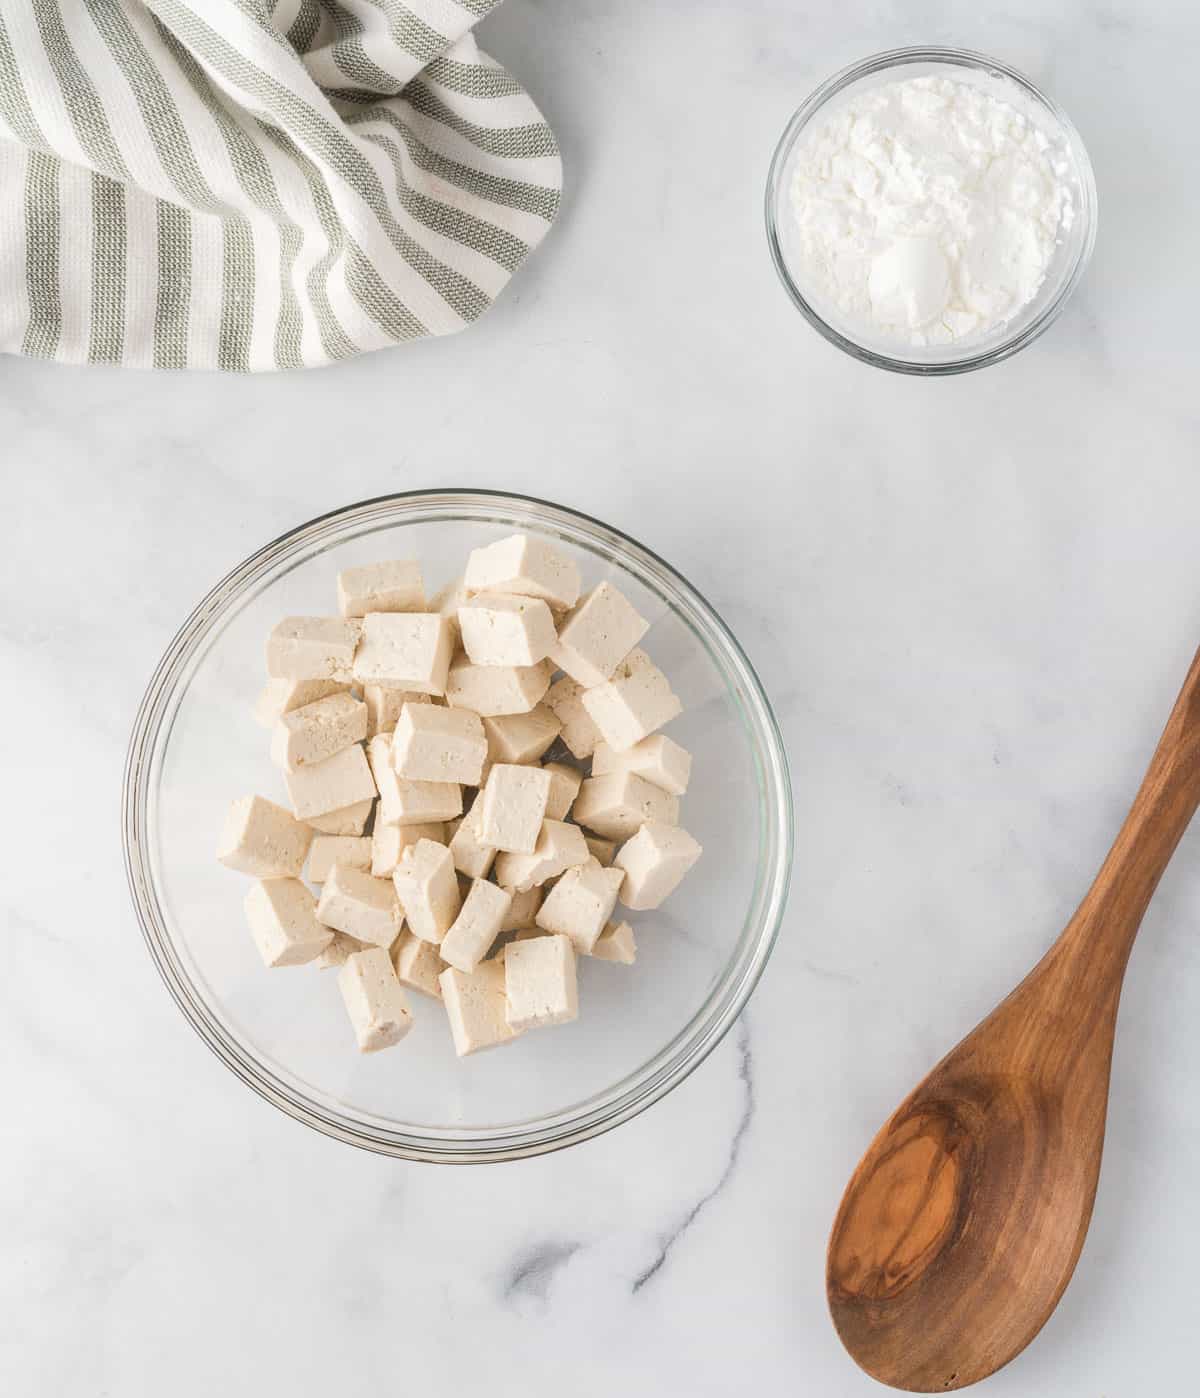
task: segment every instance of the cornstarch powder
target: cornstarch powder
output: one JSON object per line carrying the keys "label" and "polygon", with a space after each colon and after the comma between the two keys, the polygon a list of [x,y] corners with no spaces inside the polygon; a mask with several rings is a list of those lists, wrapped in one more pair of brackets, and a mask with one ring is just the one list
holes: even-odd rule
{"label": "cornstarch powder", "polygon": [[886,84],[859,94],[815,121],[796,142],[790,192],[800,248],[812,289],[880,336],[919,346],[981,337],[1007,322],[1034,298],[1045,277],[1061,234],[1069,228],[1075,214],[1067,180],[1068,156],[1060,141],[1018,108],[982,87],[942,77],[920,77]]}

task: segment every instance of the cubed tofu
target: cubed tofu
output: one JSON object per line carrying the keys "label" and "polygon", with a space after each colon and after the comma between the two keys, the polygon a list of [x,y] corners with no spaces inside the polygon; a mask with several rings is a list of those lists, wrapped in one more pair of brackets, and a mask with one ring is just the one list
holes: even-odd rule
{"label": "cubed tofu", "polygon": [[592,776],[597,777],[621,771],[632,772],[672,795],[681,796],[685,794],[689,783],[692,759],[690,753],[666,735],[657,734],[642,740],[623,752],[617,753],[605,742],[597,744],[593,757]]}
{"label": "cubed tofu", "polygon": [[367,837],[315,835],[310,846],[308,865],[308,880],[313,883],[324,883],[328,878],[335,864],[343,864],[362,871],[369,871],[371,864],[371,839]]}
{"label": "cubed tofu", "polygon": [[583,779],[582,772],[564,763],[546,763],[542,768],[551,778],[551,784],[546,811],[546,818],[562,821],[566,820],[580,789]]}
{"label": "cubed tofu", "polygon": [[642,649],[634,649],[617,667],[611,678],[601,685],[583,690],[581,702],[606,743],[617,753],[622,753],[682,712],[682,703],[671,689],[667,678]]}
{"label": "cubed tofu", "polygon": [[320,922],[365,944],[388,948],[399,933],[403,917],[393,884],[390,880],[374,878],[369,873],[346,864],[336,864],[324,882],[317,908],[317,917]]}
{"label": "cubed tofu", "polygon": [[464,708],[485,717],[527,713],[540,703],[549,688],[553,667],[546,661],[527,667],[479,666],[462,656],[451,663],[446,684],[446,697],[451,707]]}
{"label": "cubed tofu", "polygon": [[396,775],[392,753],[394,735],[379,734],[368,743],[369,762],[380,794],[380,820],[385,824],[416,825],[453,819],[462,814],[462,788],[455,783],[437,782],[417,782]]}
{"label": "cubed tofu", "polygon": [[605,838],[619,841],[628,840],[645,821],[656,821],[671,825],[678,824],[679,800],[633,773],[623,771],[584,780],[574,805],[574,819]]}
{"label": "cubed tofu", "polygon": [[458,608],[470,599],[461,576],[448,583],[430,599],[429,609],[446,617],[450,627],[455,648],[461,646],[461,635],[457,616]]}
{"label": "cubed tofu", "polygon": [[480,831],[482,797],[477,795],[470,809],[454,831],[449,841],[449,847],[456,871],[475,879],[487,878],[497,853],[496,847],[483,841]]}
{"label": "cubed tofu", "polygon": [[268,680],[255,706],[255,719],[264,728],[272,728],[284,714],[335,694],[349,692],[349,683],[332,680],[296,680],[281,678]]}
{"label": "cubed tofu", "polygon": [[381,734],[389,734],[394,730],[405,703],[412,702],[430,703],[433,696],[418,694],[413,691],[388,688],[377,685],[364,685],[363,698],[367,708],[368,720],[368,739]]}
{"label": "cubed tofu", "polygon": [[362,746],[353,745],[323,760],[283,773],[296,818],[307,821],[362,801],[370,801],[376,796],[376,787]]}
{"label": "cubed tofu", "polygon": [[500,932],[501,925],[511,905],[512,895],[503,889],[482,879],[474,879],[471,884],[457,917],[437,949],[442,960],[461,971],[471,973],[485,957]]}
{"label": "cubed tofu", "polygon": [[393,875],[394,886],[410,930],[416,936],[435,945],[440,943],[458,915],[461,905],[459,886],[451,855],[446,847],[427,840],[422,840],[404,851]]}
{"label": "cubed tofu", "polygon": [[650,626],[616,587],[606,581],[600,583],[567,614],[560,624],[557,639],[548,654],[557,667],[586,688],[602,684],[611,677],[618,665],[641,640]]}
{"label": "cubed tofu", "polygon": [[600,865],[607,867],[611,865],[617,849],[617,842],[585,833],[585,840],[589,853]]}
{"label": "cubed tofu", "polygon": [[261,879],[294,878],[299,876],[312,839],[312,830],[283,808],[261,796],[251,795],[235,800],[229,807],[218,846],[217,859],[227,867]]}
{"label": "cubed tofu", "polygon": [[557,641],[553,615],[548,605],[539,598],[514,596],[497,593],[482,593],[460,606],[458,616],[462,647],[471,663],[484,666],[529,667],[546,659]]}
{"label": "cubed tofu", "polygon": [[512,941],[504,950],[506,1015],[509,1026],[518,1031],[570,1022],[578,1018],[578,1004],[575,954],[570,939],[562,935],[548,935]]}
{"label": "cubed tofu", "polygon": [[392,737],[391,752],[393,766],[400,777],[422,782],[449,782],[475,786],[480,782],[484,762],[488,755],[488,743],[483,724],[478,715],[466,709],[441,707],[430,704],[411,704],[404,707]]}
{"label": "cubed tofu", "polygon": [[375,804],[374,798],[368,798],[321,815],[308,817],[307,823],[316,831],[327,834],[341,836],[362,836]]}
{"label": "cubed tofu", "polygon": [[361,618],[370,613],[425,612],[426,606],[420,564],[413,560],[397,560],[344,569],[338,575],[337,583],[339,610],[343,617]]}
{"label": "cubed tofu", "polygon": [[262,959],[268,968],[304,964],[319,956],[332,939],[332,931],[320,923],[316,915],[316,901],[308,888],[297,878],[276,878],[255,883],[246,895],[244,906],[249,928]]}
{"label": "cubed tofu", "polygon": [[488,755],[490,762],[523,765],[535,762],[551,747],[561,730],[561,725],[553,713],[543,705],[538,705],[527,713],[484,718],[483,724],[488,743]]}
{"label": "cubed tofu", "polygon": [[355,680],[362,684],[375,684],[435,695],[445,693],[448,669],[453,649],[453,637],[445,618],[436,613],[369,613],[362,620],[362,637],[354,659],[353,672]]}
{"label": "cubed tofu", "polygon": [[330,696],[283,715],[276,725],[272,735],[271,756],[276,765],[287,771],[323,760],[352,745],[365,740],[367,733],[367,706],[346,693]]}
{"label": "cubed tofu", "polygon": [[582,760],[590,758],[602,736],[582,703],[583,687],[568,676],[564,676],[551,685],[545,696],[545,703],[561,724],[561,737],[575,758]]}
{"label": "cubed tofu", "polygon": [[574,606],[580,596],[581,584],[579,570],[574,562],[541,539],[524,535],[515,535],[470,552],[463,582],[468,593],[493,592],[539,598],[553,608],[564,610]]}
{"label": "cubed tofu", "polygon": [[620,901],[631,910],[646,910],[656,908],[671,894],[702,854],[702,847],[690,834],[674,825],[652,821],[647,823],[617,852],[614,865],[624,870],[626,876],[620,892]]}
{"label": "cubed tofu", "polygon": [[445,843],[445,825],[440,822],[428,822],[407,826],[390,824],[380,821],[376,825],[371,841],[371,874],[377,878],[391,877],[404,850],[423,838],[439,843]]}
{"label": "cubed tofu", "polygon": [[591,860],[587,864],[568,869],[549,891],[535,919],[536,925],[545,931],[568,936],[578,954],[589,954],[612,916],[625,874],[621,868],[606,868]]}
{"label": "cubed tofu", "polygon": [[401,933],[391,951],[394,969],[400,983],[434,999],[442,1000],[439,977],[445,966],[435,946],[415,936],[406,928]]}
{"label": "cubed tofu", "polygon": [[551,786],[551,776],[539,768],[498,763],[493,766],[483,791],[478,834],[482,843],[507,852],[532,854],[536,848],[544,819]]}
{"label": "cubed tofu", "polygon": [[338,972],[338,984],[361,1052],[373,1052],[393,1046],[403,1039],[412,1026],[412,1017],[388,953],[383,948],[373,947],[350,956]]}
{"label": "cubed tofu", "polygon": [[439,981],[456,1052],[459,1057],[511,1042],[521,1032],[510,1027],[506,1018],[505,971],[503,959],[484,960],[470,975],[450,966],[440,974]]}
{"label": "cubed tofu", "polygon": [[507,889],[511,896],[511,902],[501,926],[501,932],[513,932],[532,926],[542,900],[542,889],[538,887],[531,887],[525,890]]}
{"label": "cubed tofu", "polygon": [[288,617],[278,623],[268,639],[266,652],[268,673],[271,677],[292,680],[333,680],[347,682],[351,679],[355,651],[360,639],[361,625],[357,620],[325,617]]}
{"label": "cubed tofu", "polygon": [[366,949],[364,944],[342,933],[334,932],[330,943],[311,963],[313,967],[320,970],[337,969],[344,965],[349,956]]}
{"label": "cubed tofu", "polygon": [[494,866],[495,880],[502,886],[521,892],[540,886],[564,873],[568,868],[585,863],[589,857],[583,833],[578,826],[545,819],[533,854],[499,853]]}
{"label": "cubed tofu", "polygon": [[595,943],[590,953],[593,958],[629,965],[636,961],[636,943],[633,930],[629,923],[623,921],[619,923],[610,922]]}

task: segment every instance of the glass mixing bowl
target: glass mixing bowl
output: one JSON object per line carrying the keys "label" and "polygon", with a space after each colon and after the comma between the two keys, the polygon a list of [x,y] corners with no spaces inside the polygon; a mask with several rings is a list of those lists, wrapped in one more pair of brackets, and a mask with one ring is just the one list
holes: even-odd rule
{"label": "glass mixing bowl", "polygon": [[[1097,196],[1092,166],[1081,137],[1065,112],[1016,69],[980,53],[950,48],[913,47],[880,53],[844,69],[819,86],[789,121],[775,151],[768,176],[765,205],[768,244],[779,277],[792,302],[823,337],[860,361],[888,370],[926,376],[955,374],[998,363],[1031,343],[1057,319],[1084,274],[1094,246],[1098,213]],[[913,346],[870,332],[870,328],[844,314],[809,284],[790,201],[793,158],[799,139],[813,121],[834,111],[851,96],[891,82],[932,75],[959,80],[995,93],[1055,137],[1066,166],[1061,175],[1070,189],[1075,212],[1072,227],[1063,230],[1046,275],[1035,297],[996,330],[943,345]]]}
{"label": "glass mixing bowl", "polygon": [[[731,632],[696,590],[654,554],[614,529],[560,506],[498,493],[442,491],[392,496],[357,504],[305,524],[259,550],[214,587],[190,615],[160,662],[139,709],[128,754],[123,803],[124,847],[131,893],[152,957],[179,1006],[202,1038],[242,1080],[283,1111],[340,1140],[402,1158],[454,1162],[505,1160],[546,1152],[596,1135],[644,1110],[687,1076],[717,1044],[748,999],[770,953],[785,905],[792,851],[791,793],[784,747],[763,688]],[[682,822],[706,847],[703,859],[661,910],[631,915],[639,946],[635,967],[581,958],[579,1021],[529,1033],[511,1045],[458,1061],[440,1004],[409,994],[417,1024],[400,1047],[374,1055],[357,1054],[332,971],[264,968],[244,924],[242,902],[249,881],[216,863],[214,849],[228,802],[251,791],[285,801],[282,783],[251,709],[264,681],[263,642],[284,615],[335,612],[335,574],[344,567],[393,557],[419,558],[430,590],[461,573],[468,551],[517,531],[544,536],[577,559],[587,586],[610,578],[652,624],[644,644],[670,678],[686,709],[669,731],[695,755],[692,785],[683,802]]]}

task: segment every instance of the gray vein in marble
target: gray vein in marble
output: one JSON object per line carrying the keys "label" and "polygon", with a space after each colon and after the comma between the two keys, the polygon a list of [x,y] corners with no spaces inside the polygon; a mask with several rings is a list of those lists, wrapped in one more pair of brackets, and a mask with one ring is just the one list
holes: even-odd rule
{"label": "gray vein in marble", "polygon": [[522,1254],[512,1267],[503,1288],[503,1295],[507,1302],[522,1296],[531,1296],[542,1302],[546,1301],[556,1275],[583,1246],[577,1241],[557,1242],[550,1241],[536,1245]]}
{"label": "gray vein in marble", "polygon": [[659,1249],[653,1261],[633,1280],[631,1294],[636,1294],[656,1276],[666,1263],[671,1252],[704,1210],[721,1193],[732,1178],[738,1164],[742,1145],[753,1119],[755,1111],[755,1097],[752,1054],[747,1020],[744,1015],[738,1027],[738,1049],[739,1055],[738,1076],[743,1086],[743,1108],[730,1142],[726,1164],[716,1184],[701,1196],[687,1211],[676,1226],[660,1240]]}

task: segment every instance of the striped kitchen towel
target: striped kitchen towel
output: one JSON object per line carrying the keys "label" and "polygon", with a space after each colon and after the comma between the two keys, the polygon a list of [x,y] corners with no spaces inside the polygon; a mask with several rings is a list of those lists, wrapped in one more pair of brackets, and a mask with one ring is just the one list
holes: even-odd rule
{"label": "striped kitchen towel", "polygon": [[479,50],[470,30],[499,0],[4,0],[0,6],[0,350],[74,363],[252,371],[314,366],[419,337],[453,332],[482,314],[552,224],[561,194],[561,166],[554,135],[518,82]]}

